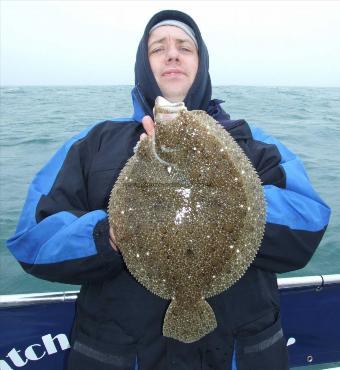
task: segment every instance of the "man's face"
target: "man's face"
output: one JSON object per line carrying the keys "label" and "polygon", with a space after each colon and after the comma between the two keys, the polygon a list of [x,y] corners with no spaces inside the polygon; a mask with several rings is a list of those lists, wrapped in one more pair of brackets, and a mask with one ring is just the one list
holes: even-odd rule
{"label": "man's face", "polygon": [[199,62],[197,49],[192,39],[181,29],[175,26],[160,26],[150,33],[148,44],[148,55],[151,68],[157,83],[164,97],[171,102],[180,102],[184,100],[195,78],[197,71]]}

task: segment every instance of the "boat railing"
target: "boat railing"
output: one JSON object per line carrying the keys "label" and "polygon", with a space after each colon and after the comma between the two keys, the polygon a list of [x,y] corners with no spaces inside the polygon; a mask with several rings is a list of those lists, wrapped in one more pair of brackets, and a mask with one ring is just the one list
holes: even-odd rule
{"label": "boat railing", "polygon": [[0,308],[5,307],[10,307],[23,306],[35,304],[57,303],[60,302],[71,302],[76,300],[78,295],[79,291],[68,291],[64,292],[56,292],[38,293],[22,294],[0,295]]}
{"label": "boat railing", "polygon": [[[61,302],[71,302],[76,300],[79,291],[68,291],[64,292],[56,292],[38,293],[22,294],[0,295],[0,307],[9,307],[22,306],[36,304],[41,304]],[[331,275],[322,275],[312,276],[296,277],[278,278],[278,286],[280,290],[309,287],[318,290],[325,286],[335,284],[340,284],[340,274],[333,274]]]}

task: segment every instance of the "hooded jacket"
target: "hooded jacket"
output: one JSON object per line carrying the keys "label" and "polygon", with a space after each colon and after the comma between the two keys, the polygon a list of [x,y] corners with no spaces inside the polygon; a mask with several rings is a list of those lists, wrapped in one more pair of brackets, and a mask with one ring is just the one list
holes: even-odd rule
{"label": "hooded jacket", "polygon": [[[9,249],[28,273],[47,280],[82,285],[77,304],[77,313],[72,336],[72,348],[69,358],[69,370],[133,370],[166,370],[230,369],[236,364],[238,370],[281,370],[288,368],[288,360],[279,315],[279,300],[275,274],[301,268],[307,264],[323,236],[329,220],[330,210],[313,189],[300,160],[277,140],[248,125],[245,120],[231,120],[221,107],[219,100],[210,100],[205,110],[230,133],[248,156],[262,180],[267,204],[267,213],[265,233],[258,255],[243,277],[227,291],[208,300],[216,315],[218,328],[193,344],[184,344],[162,336],[162,322],[169,302],[149,292],[130,275],[120,255],[111,248],[109,241],[109,228],[106,210],[111,189],[125,163],[130,157],[143,129],[141,119],[150,107],[152,95],[144,96],[143,77],[136,70],[136,87],[132,92],[134,111],[133,117],[98,123],[66,142],[33,180],[15,234],[7,242]],[[194,83],[199,84],[205,91],[201,99],[189,94],[187,104],[196,109],[204,107],[204,101],[210,97],[210,78],[198,76]],[[149,23],[137,53],[143,48],[148,28],[162,19],[156,17],[155,21]],[[136,69],[144,68],[136,62]],[[202,41],[198,36],[198,41],[202,48]],[[189,25],[197,32],[193,23]]]}

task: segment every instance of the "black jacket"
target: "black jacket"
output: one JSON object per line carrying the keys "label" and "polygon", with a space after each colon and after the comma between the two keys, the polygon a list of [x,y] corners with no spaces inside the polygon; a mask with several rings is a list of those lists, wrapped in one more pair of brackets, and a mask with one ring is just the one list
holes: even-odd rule
{"label": "black jacket", "polygon": [[228,130],[249,157],[259,174],[263,183],[267,204],[267,221],[265,235],[257,257],[242,279],[223,293],[208,300],[216,315],[218,326],[215,331],[193,344],[184,344],[162,336],[162,325],[165,312],[169,303],[146,290],[129,273],[120,255],[110,247],[108,236],[108,223],[106,211],[110,192],[119,173],[130,156],[143,130],[140,120],[144,113],[134,95],[135,113],[133,119],[100,122],[67,142],[33,180],[15,235],[8,242],[8,246],[26,271],[38,277],[49,280],[82,285],[77,305],[77,314],[73,334],[73,347],[70,357],[69,369],[96,370],[112,369],[121,370],[133,369],[137,360],[139,370],[166,370],[230,369],[233,353],[239,370],[278,370],[287,368],[286,350],[279,319],[279,301],[275,273],[301,268],[309,261],[325,230],[329,217],[329,209],[312,188],[300,161],[279,142],[247,124],[244,120],[231,121],[215,99],[206,110]]}

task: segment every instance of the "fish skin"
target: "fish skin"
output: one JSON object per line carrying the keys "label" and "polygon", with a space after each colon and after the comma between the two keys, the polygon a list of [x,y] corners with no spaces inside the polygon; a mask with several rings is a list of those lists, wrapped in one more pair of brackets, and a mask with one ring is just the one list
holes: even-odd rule
{"label": "fish skin", "polygon": [[120,174],[112,190],[109,203],[109,220],[124,260],[131,274],[147,289],[164,299],[171,300],[163,323],[163,334],[186,343],[190,343],[198,340],[216,328],[216,319],[212,309],[205,299],[223,292],[241,278],[255,257],[262,240],[265,224],[265,201],[260,179],[252,165],[242,150],[226,130],[212,118],[203,111],[189,111],[181,110],[175,119],[157,122],[154,136],[142,140]]}

